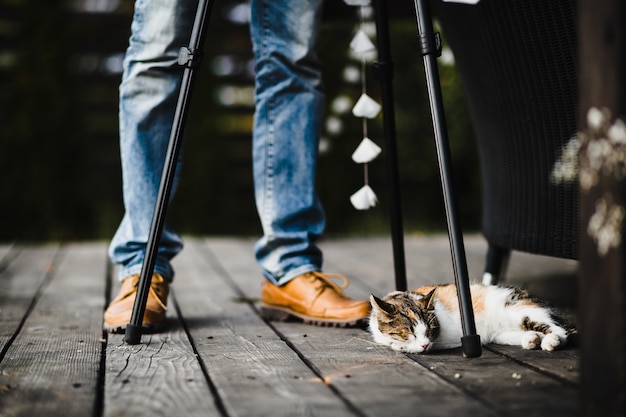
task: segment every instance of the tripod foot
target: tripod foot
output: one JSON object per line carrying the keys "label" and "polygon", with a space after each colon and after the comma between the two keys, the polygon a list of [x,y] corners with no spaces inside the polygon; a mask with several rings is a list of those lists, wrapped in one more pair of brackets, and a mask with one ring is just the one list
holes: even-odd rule
{"label": "tripod foot", "polygon": [[481,356],[482,350],[481,343],[479,335],[469,335],[467,336],[462,336],[461,340],[463,352],[464,357],[468,358],[472,358]]}
{"label": "tripod foot", "polygon": [[137,326],[130,323],[126,327],[124,340],[127,344],[134,345],[141,343],[142,330],[142,326]]}

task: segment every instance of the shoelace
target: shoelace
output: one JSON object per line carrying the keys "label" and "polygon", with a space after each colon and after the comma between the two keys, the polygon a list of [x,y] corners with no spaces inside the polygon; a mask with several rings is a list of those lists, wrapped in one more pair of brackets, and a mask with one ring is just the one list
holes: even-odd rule
{"label": "shoelace", "polygon": [[152,286],[151,286],[149,290],[149,294],[152,294],[157,303],[163,310],[167,310],[167,306],[162,302],[160,297],[156,292]]}
{"label": "shoelace", "polygon": [[[316,279],[321,282],[321,286],[316,289],[320,290],[326,287],[330,287],[336,291],[337,293],[342,294],[342,289],[345,289],[349,285],[348,278],[342,274],[334,273],[324,273],[316,271],[309,272]],[[332,281],[331,278],[340,278],[343,284],[339,285]]]}
{"label": "shoelace", "polygon": [[[167,306],[162,302],[160,297],[157,293],[154,288],[154,282],[151,283],[149,290],[149,295],[152,295],[155,300],[159,306],[165,310],[167,310]],[[133,281],[128,293],[124,296],[130,296],[133,292],[137,293],[138,287],[138,283],[141,275],[136,275],[132,277]],[[154,275],[153,278],[154,280]]]}

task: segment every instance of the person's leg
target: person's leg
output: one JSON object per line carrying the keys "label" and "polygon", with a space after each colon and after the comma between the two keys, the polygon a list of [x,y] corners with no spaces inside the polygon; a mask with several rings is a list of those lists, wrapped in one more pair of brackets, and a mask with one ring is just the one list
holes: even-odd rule
{"label": "person's leg", "polygon": [[321,81],[321,70],[315,50],[323,0],[251,0],[251,32],[255,57],[256,83],[256,108],[253,138],[253,155],[256,203],[264,234],[256,245],[256,256],[266,278],[277,284],[282,284],[303,273],[322,269],[322,255],[314,241],[323,233],[325,225],[324,214],[315,190],[316,161],[323,114],[324,98]]}
{"label": "person's leg", "polygon": [[[129,47],[126,52],[122,82],[120,88],[120,141],[125,215],[111,243],[109,251],[112,261],[120,265],[119,280],[140,272],[142,266],[169,139],[183,70],[177,64],[179,47],[188,45],[197,1],[136,0]],[[174,273],[169,261],[182,249],[182,239],[166,225],[163,232],[155,267],[155,273],[159,273],[168,281],[172,280]]]}
{"label": "person's leg", "polygon": [[[120,88],[120,144],[125,214],[109,247],[109,254],[112,261],[120,266],[118,277],[123,281],[119,292],[104,313],[104,329],[113,332],[123,331],[130,320],[136,295],[139,276],[143,263],[167,149],[182,77],[182,69],[176,64],[180,47],[188,45],[197,5],[196,0],[137,0],[131,28],[131,36],[124,62],[124,71]],[[182,248],[182,239],[166,225],[163,231],[143,319],[143,326],[156,331],[165,324],[166,308],[169,286],[174,274],[170,261]]]}
{"label": "person's leg", "polygon": [[253,156],[256,203],[264,235],[256,244],[256,257],[265,277],[261,295],[263,317],[280,321],[294,316],[310,323],[342,326],[357,323],[369,315],[369,302],[352,300],[322,271],[322,253],[315,243],[324,231],[325,223],[324,213],[316,192],[315,180],[319,138],[323,121],[324,96],[322,91],[321,70],[315,51],[322,9],[323,0],[251,0],[251,30],[255,59],[256,81],[256,107],[253,140]]}

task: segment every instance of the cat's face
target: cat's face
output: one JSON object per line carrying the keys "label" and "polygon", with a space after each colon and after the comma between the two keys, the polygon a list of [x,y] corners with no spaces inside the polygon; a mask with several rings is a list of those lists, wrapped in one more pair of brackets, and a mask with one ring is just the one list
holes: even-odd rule
{"label": "cat's face", "polygon": [[382,300],[371,294],[370,300],[372,307],[369,327],[375,341],[388,346],[397,351],[411,353],[421,353],[429,350],[432,346],[439,333],[439,326],[431,300],[434,292],[424,295],[411,292],[392,292]]}

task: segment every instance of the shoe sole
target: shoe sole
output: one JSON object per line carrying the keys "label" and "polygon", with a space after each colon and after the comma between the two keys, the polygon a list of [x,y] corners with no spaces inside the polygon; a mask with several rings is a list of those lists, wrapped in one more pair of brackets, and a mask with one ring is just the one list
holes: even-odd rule
{"label": "shoe sole", "polygon": [[260,309],[260,316],[267,321],[273,321],[284,322],[294,320],[301,321],[307,324],[310,324],[322,327],[336,327],[340,328],[353,327],[361,327],[366,323],[367,317],[352,319],[328,319],[309,316],[305,315],[284,307],[276,306],[270,306],[265,304],[261,304]]}

